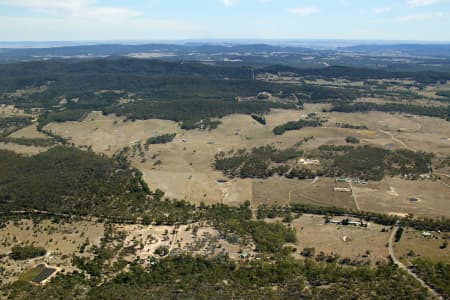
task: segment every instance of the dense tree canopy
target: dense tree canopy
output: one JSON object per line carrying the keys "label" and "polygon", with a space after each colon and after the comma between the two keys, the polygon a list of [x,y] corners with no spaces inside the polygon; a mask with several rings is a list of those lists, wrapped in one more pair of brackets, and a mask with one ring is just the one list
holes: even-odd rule
{"label": "dense tree canopy", "polygon": [[1,209],[24,208],[30,208],[60,212],[94,213],[92,212],[104,213],[121,210],[126,214],[130,205],[137,205],[145,199],[146,193],[146,187],[138,172],[131,169],[126,165],[121,165],[117,161],[89,152],[78,150],[74,148],[56,147],[46,152],[30,157],[23,156],[4,150],[0,151],[0,205]]}

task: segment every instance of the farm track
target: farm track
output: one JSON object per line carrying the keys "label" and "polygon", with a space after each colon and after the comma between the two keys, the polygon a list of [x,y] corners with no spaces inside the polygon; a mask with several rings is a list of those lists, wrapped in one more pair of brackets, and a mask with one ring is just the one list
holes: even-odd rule
{"label": "farm track", "polygon": [[358,211],[361,211],[357,198],[357,197],[354,191],[353,187],[351,183],[349,183],[350,188],[352,193],[352,196],[354,200],[354,203]]}
{"label": "farm track", "polygon": [[415,149],[407,145],[401,140],[396,137],[390,132],[380,129],[379,128],[379,132],[383,133],[383,134],[387,135],[395,142],[399,144],[405,148],[406,149],[414,152],[418,152]]}
{"label": "farm track", "polygon": [[[397,143],[404,147],[406,149],[415,152],[417,152],[417,150],[409,146],[408,146],[401,140],[396,137],[391,133],[387,131],[380,129],[379,128],[379,132],[380,132],[391,137],[392,140]],[[450,175],[442,173],[437,173],[433,172],[434,174],[442,176],[446,176],[446,177],[450,178]],[[450,188],[450,185],[440,179],[438,179],[442,184],[449,188]]]}
{"label": "farm track", "polygon": [[391,258],[393,263],[395,264],[401,269],[405,271],[410,275],[413,277],[437,299],[445,299],[431,287],[426,283],[411,270],[405,266],[402,262],[398,260],[395,256],[393,245],[393,241],[396,233],[399,228],[400,227],[396,226],[393,229],[389,239],[388,247],[389,249],[389,254]]}

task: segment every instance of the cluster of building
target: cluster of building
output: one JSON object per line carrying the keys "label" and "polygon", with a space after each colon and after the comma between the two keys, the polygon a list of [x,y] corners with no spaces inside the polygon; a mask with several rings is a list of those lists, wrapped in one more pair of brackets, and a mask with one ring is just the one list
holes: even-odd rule
{"label": "cluster of building", "polygon": [[319,160],[315,160],[311,159],[300,158],[298,161],[299,164],[306,165],[319,165],[320,163],[320,161]]}
{"label": "cluster of building", "polygon": [[366,180],[361,179],[357,178],[347,177],[339,177],[335,179],[336,182],[345,183],[349,183],[360,184],[364,185],[368,184],[368,181]]}
{"label": "cluster of building", "polygon": [[14,105],[2,104],[0,104],[0,108],[4,111],[12,113],[18,113],[19,111]]}
{"label": "cluster of building", "polygon": [[294,79],[294,78],[297,79],[299,78],[299,75],[295,73],[291,72],[277,72],[277,74],[270,73],[266,72],[266,73],[258,75],[258,79],[275,80],[277,80],[285,78]]}
{"label": "cluster of building", "polygon": [[365,223],[361,220],[357,221],[353,221],[348,219],[339,220],[335,220],[328,218],[325,219],[325,224],[333,224],[347,226],[366,227],[368,226],[368,223]]}
{"label": "cluster of building", "polygon": [[352,192],[351,188],[347,187],[334,187],[334,191],[337,192]]}
{"label": "cluster of building", "polygon": [[423,232],[422,233],[422,237],[427,238],[431,238],[433,236],[431,232],[425,231]]}

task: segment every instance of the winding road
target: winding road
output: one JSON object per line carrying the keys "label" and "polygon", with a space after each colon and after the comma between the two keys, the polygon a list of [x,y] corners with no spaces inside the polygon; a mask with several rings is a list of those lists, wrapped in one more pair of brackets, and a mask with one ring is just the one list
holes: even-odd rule
{"label": "winding road", "polygon": [[399,228],[400,227],[396,226],[393,229],[389,239],[389,242],[388,246],[389,250],[389,254],[391,258],[393,263],[395,264],[401,269],[405,271],[410,275],[412,276],[437,299],[441,299],[443,300],[443,297],[437,293],[434,289],[427,284],[413,272],[409,269],[401,262],[395,257],[395,255],[393,245],[394,238],[396,233]]}

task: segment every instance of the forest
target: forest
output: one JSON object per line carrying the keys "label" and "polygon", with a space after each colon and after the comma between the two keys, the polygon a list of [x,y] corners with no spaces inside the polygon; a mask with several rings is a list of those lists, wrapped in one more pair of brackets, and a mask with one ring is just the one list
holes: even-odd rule
{"label": "forest", "polygon": [[325,170],[325,175],[334,177],[345,176],[357,177],[368,180],[380,180],[386,175],[392,176],[397,175],[405,175],[412,179],[416,179],[422,174],[430,172],[432,154],[401,149],[393,151],[375,147],[368,146],[352,147],[327,147],[319,147],[321,159],[331,159],[332,163],[327,166]]}
{"label": "forest", "polygon": [[147,139],[145,144],[147,145],[154,144],[165,144],[171,142],[176,136],[176,134],[174,133],[172,134],[167,134],[151,137]]}
{"label": "forest", "polygon": [[195,100],[166,101],[138,101],[120,106],[113,107],[105,109],[105,113],[114,113],[120,116],[124,116],[130,120],[143,119],[149,119],[154,118],[172,120],[178,122],[182,122],[182,129],[200,128],[200,120],[210,120],[210,118],[220,118],[230,114],[238,113],[245,114],[249,114],[253,113],[262,114],[267,112],[272,108],[295,108],[293,104],[276,103],[267,101],[253,101],[239,102],[236,100]]}
{"label": "forest", "polygon": [[369,79],[412,79],[422,84],[427,84],[439,82],[445,82],[450,79],[450,74],[445,72],[426,71],[416,72],[403,72],[382,70],[344,66],[331,66],[326,68],[306,69],[298,68],[285,65],[274,65],[272,66],[263,67],[260,71],[276,74],[280,72],[289,72],[304,77],[321,78],[330,80],[334,80],[336,78],[341,78],[356,81],[363,81]]}
{"label": "forest", "polygon": [[366,267],[347,268],[334,263],[322,263],[309,259],[301,261],[286,257],[278,258],[273,261],[257,261],[240,263],[240,266],[226,257],[205,258],[181,255],[163,258],[149,268],[144,268],[137,264],[131,263],[128,272],[119,273],[111,280],[99,286],[93,285],[80,273],[58,276],[49,284],[41,288],[26,282],[17,282],[7,287],[10,297],[16,299],[28,299],[32,295],[37,298],[56,298],[73,299],[80,295],[81,290],[87,289],[87,299],[180,299],[193,298],[200,299],[235,298],[258,299],[264,298],[273,299],[350,299],[372,298],[375,293],[378,297],[397,299],[402,299],[411,295],[416,299],[427,299],[427,292],[416,281],[394,266],[387,264],[373,269]]}
{"label": "forest", "polygon": [[260,147],[254,148],[250,151],[246,149],[240,149],[231,153],[227,154],[223,152],[219,153],[215,156],[214,166],[216,170],[222,171],[226,175],[231,177],[250,178],[267,178],[277,173],[282,175],[290,169],[290,167],[285,165],[279,165],[276,167],[271,167],[274,163],[279,164],[286,163],[290,160],[296,159],[302,155],[303,151],[292,148],[281,150],[277,149],[272,146],[264,146]]}
{"label": "forest", "polygon": [[0,210],[5,211],[19,209],[31,209],[48,210],[54,212],[85,214],[91,213],[106,214],[111,214],[115,211],[127,214],[130,207],[145,205],[147,187],[141,176],[140,172],[133,170],[127,165],[121,165],[117,161],[89,152],[67,147],[58,146],[40,154],[30,157],[23,156],[9,151],[0,150]]}
{"label": "forest", "polygon": [[370,146],[359,146],[361,147],[324,145],[308,154],[309,159],[320,160],[321,164],[319,167],[301,167],[293,160],[304,155],[303,151],[292,148],[281,150],[277,149],[272,146],[259,147],[251,150],[241,149],[228,154],[221,152],[215,156],[214,166],[216,170],[222,171],[226,176],[245,178],[266,178],[275,175],[284,176],[288,178],[306,179],[318,176],[337,177],[343,176],[356,177],[363,179],[380,181],[384,176],[405,175],[412,179],[417,179],[419,175],[430,172],[432,155],[428,153],[400,150],[392,151]]}
{"label": "forest", "polygon": [[[317,69],[291,69],[285,66],[263,67],[259,69],[240,66],[213,66],[192,62],[167,62],[155,60],[139,60],[127,58],[112,58],[82,61],[40,61],[0,65],[0,103],[11,104],[23,109],[40,108],[45,111],[38,120],[41,128],[50,122],[78,121],[90,111],[99,110],[107,114],[117,114],[131,120],[155,118],[165,119],[181,122],[181,126],[186,129],[200,128],[198,121],[212,119],[235,113],[262,115],[272,108],[300,108],[304,102],[329,102],[334,103],[333,111],[361,111],[376,110],[405,112],[448,119],[448,109],[444,108],[399,104],[378,105],[362,103],[351,105],[347,103],[369,93],[363,89],[344,87],[332,87],[308,84],[282,84],[251,79],[254,73],[295,71],[299,76],[330,79],[337,78],[358,79],[379,78],[413,78],[420,82],[435,82],[447,78],[449,74],[433,72],[403,73],[335,66]],[[279,102],[260,100],[238,102],[236,97],[254,97],[264,90],[279,98]],[[14,91],[45,87],[36,92],[14,95]],[[295,95],[300,100],[293,101]],[[214,123],[207,128],[216,127]]]}
{"label": "forest", "polygon": [[314,116],[308,116],[308,118],[306,119],[301,119],[297,121],[291,121],[281,125],[277,126],[273,129],[273,133],[276,135],[281,135],[285,133],[287,131],[297,130],[301,129],[305,127],[321,127],[323,123],[326,123],[326,120],[321,120],[318,118]]}
{"label": "forest", "polygon": [[450,98],[450,91],[437,91],[436,94],[438,96],[449,98]]}
{"label": "forest", "polygon": [[10,256],[15,260],[25,260],[36,257],[45,255],[47,251],[44,248],[40,247],[35,247],[31,245],[27,246],[16,246],[12,247]]}
{"label": "forest", "polygon": [[377,111],[388,112],[399,112],[417,115],[432,117],[436,117],[441,118],[445,120],[450,121],[450,106],[422,106],[410,104],[392,103],[385,104],[365,103],[355,103],[353,104],[334,104],[332,109],[329,111],[336,112],[343,112],[347,113],[358,112]]}
{"label": "forest", "polygon": [[422,258],[418,258],[413,261],[414,266],[413,271],[426,281],[428,284],[434,288],[442,295],[446,298],[450,298],[450,264],[445,262],[439,262],[435,263],[427,259]]}

